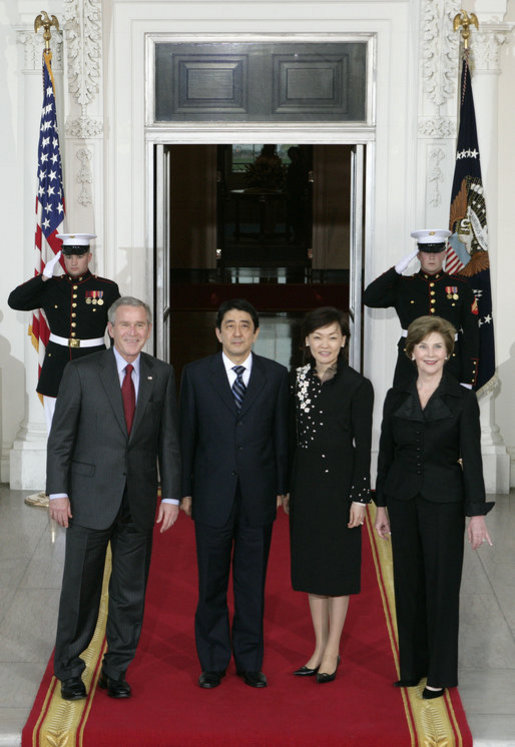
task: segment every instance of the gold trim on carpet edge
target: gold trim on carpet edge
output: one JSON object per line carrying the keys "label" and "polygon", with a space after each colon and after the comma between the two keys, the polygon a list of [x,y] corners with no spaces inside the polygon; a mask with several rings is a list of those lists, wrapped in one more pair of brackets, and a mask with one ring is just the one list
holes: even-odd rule
{"label": "gold trim on carpet edge", "polygon": [[[106,556],[101,599],[97,624],[91,643],[81,656],[87,665],[82,677],[88,693],[88,698],[78,701],[66,701],[61,698],[59,682],[52,676],[41,714],[45,713],[45,709],[49,696],[51,697],[48,709],[42,721],[40,716],[33,730],[32,743],[34,747],[70,747],[76,744],[82,745],[84,729],[91,709],[99,675],[99,662],[105,648],[105,631],[108,608],[108,587],[111,570],[111,552],[109,547]],[[41,722],[41,726],[38,739],[38,729]],[[77,744],[77,735],[79,739]]]}
{"label": "gold trim on carpet edge", "polygon": [[[426,747],[462,747],[462,737],[451,699],[447,690],[444,697],[430,701],[422,700],[422,691],[426,683],[424,678],[417,687],[401,688],[407,721],[411,731],[411,718],[413,719],[416,732],[417,743]],[[376,512],[376,506],[370,503],[366,523],[375,564],[378,582],[385,607],[385,616],[397,672],[399,674],[397,647],[396,619],[391,541],[383,540],[377,537],[374,528]],[[379,563],[384,584],[385,599],[383,595],[383,587],[376,563]],[[395,626],[395,630],[391,632],[390,617]]]}

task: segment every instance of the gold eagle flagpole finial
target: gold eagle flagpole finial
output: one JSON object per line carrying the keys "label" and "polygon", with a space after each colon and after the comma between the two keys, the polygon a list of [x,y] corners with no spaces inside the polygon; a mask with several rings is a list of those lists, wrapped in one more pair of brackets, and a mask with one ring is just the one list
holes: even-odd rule
{"label": "gold eagle flagpole finial", "polygon": [[469,13],[463,9],[454,17],[453,24],[453,29],[456,31],[461,28],[461,34],[463,41],[465,50],[468,51],[469,40],[471,33],[470,26],[475,26],[478,31],[479,25],[477,17],[475,13]]}
{"label": "gold eagle flagpole finial", "polygon": [[40,14],[34,19],[34,32],[37,33],[40,28],[44,27],[44,32],[43,36],[45,44],[45,51],[50,53],[50,44],[51,34],[50,29],[53,25],[59,32],[59,23],[57,17],[53,14],[50,18],[47,12],[42,10]]}

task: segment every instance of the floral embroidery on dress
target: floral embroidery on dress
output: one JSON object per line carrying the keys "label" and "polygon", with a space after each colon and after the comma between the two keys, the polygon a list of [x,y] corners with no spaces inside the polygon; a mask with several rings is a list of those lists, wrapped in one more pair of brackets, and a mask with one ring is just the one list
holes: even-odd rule
{"label": "floral embroidery on dress", "polygon": [[[296,389],[295,393],[297,402],[297,410],[298,446],[301,448],[308,448],[310,444],[314,440],[318,428],[323,426],[323,421],[316,423],[314,418],[315,414],[316,401],[322,389],[322,384],[316,375],[313,375],[311,364],[307,364],[297,369],[296,374]],[[319,409],[318,414],[322,415],[323,411]]]}

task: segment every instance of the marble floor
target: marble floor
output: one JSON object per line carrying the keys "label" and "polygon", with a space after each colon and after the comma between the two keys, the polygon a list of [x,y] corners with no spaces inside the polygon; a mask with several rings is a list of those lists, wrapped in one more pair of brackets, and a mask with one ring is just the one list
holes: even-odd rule
{"label": "marble floor", "polygon": [[[53,646],[64,548],[64,532],[58,529],[53,540],[46,511],[24,506],[25,491],[11,491],[5,484],[0,489],[0,747],[14,747],[21,744],[21,731],[30,711],[42,674]],[[465,556],[460,637],[460,691],[474,739],[474,745],[481,747],[515,746],[515,492],[508,496],[499,496],[494,510],[487,518],[494,543],[493,549],[484,545],[477,554],[467,547]]]}

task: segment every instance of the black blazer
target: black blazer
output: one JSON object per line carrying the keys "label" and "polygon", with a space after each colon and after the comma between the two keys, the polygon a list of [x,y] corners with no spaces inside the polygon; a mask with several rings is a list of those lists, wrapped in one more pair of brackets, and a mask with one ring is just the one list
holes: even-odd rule
{"label": "black blazer", "polygon": [[387,506],[389,496],[399,500],[409,500],[419,494],[428,501],[444,503],[451,502],[463,502],[465,515],[485,515],[494,503],[486,503],[480,443],[480,426],[479,409],[475,393],[461,386],[450,376],[444,374],[439,386],[422,411],[414,381],[403,388],[390,389],[385,399],[379,451],[376,491],[377,506]]}
{"label": "black blazer", "polygon": [[74,522],[91,529],[104,529],[111,525],[117,514],[126,488],[132,517],[135,523],[143,530],[152,528],[156,510],[159,465],[163,497],[180,499],[180,462],[174,373],[172,366],[141,352],[139,386],[136,409],[130,438],[127,433],[120,384],[114,354],[111,349],[68,363],[59,390],[47,448],[47,493],[68,493]]}
{"label": "black blazer", "polygon": [[237,484],[241,492],[242,508],[249,522],[255,526],[264,526],[274,520],[276,512],[276,495],[286,493],[288,450],[287,442],[288,420],[288,374],[285,367],[268,359],[254,354],[250,379],[240,413],[236,408],[221,353],[187,364],[183,371],[180,399],[180,434],[182,458],[182,496],[192,496],[193,519],[213,527],[221,527],[227,522],[234,500]]}

